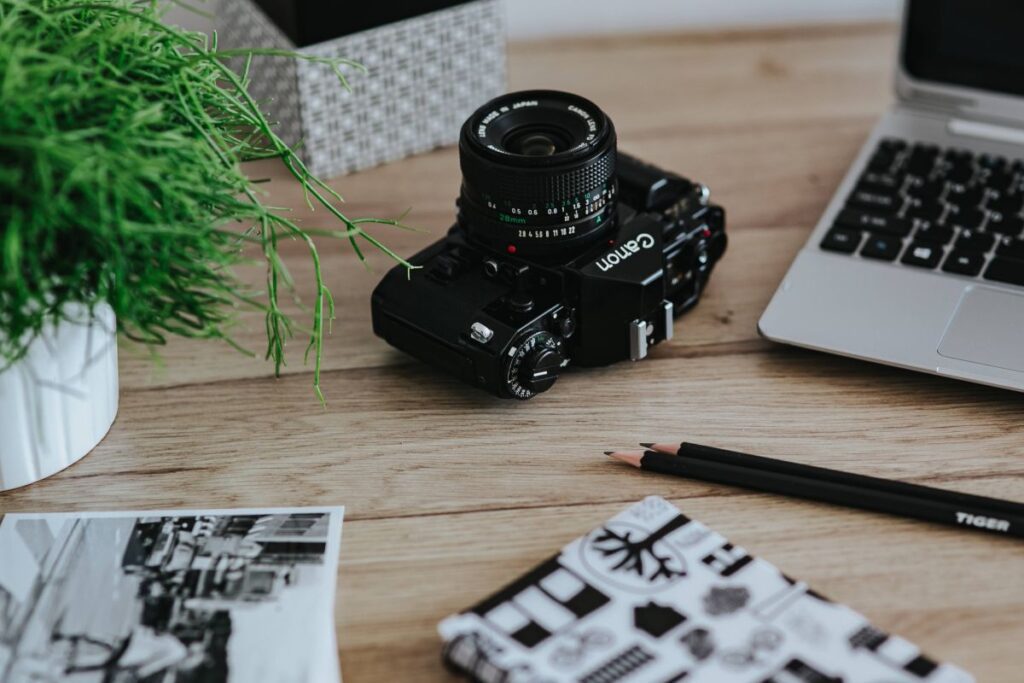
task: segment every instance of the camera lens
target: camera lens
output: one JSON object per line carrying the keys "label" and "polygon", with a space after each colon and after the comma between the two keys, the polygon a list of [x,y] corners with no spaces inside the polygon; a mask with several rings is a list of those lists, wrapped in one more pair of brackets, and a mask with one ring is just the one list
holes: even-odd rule
{"label": "camera lens", "polygon": [[514,153],[529,156],[550,156],[559,151],[559,146],[552,135],[540,132],[536,133],[521,134],[513,137],[505,146]]}
{"label": "camera lens", "polygon": [[460,201],[460,219],[471,239],[490,247],[528,256],[560,253],[592,243],[613,227],[617,187],[615,178],[616,136],[612,122],[593,102],[572,94],[555,91],[525,91],[501,96],[481,107],[463,125],[460,140],[460,159],[463,178]]}

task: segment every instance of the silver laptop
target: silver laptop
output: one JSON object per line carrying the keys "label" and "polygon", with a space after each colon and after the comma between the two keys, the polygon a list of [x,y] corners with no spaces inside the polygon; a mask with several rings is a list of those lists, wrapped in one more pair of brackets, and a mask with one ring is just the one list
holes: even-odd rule
{"label": "silver laptop", "polygon": [[1019,0],[907,0],[900,54],[895,76],[896,104],[879,122],[759,321],[760,332],[770,340],[1024,392],[1024,37],[1024,3]]}

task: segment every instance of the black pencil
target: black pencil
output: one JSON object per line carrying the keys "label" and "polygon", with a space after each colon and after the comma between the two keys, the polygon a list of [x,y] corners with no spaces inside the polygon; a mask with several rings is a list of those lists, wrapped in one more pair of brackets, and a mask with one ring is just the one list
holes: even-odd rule
{"label": "black pencil", "polygon": [[606,452],[606,454],[645,470],[753,489],[968,528],[976,531],[1024,537],[1024,504],[790,462],[688,443],[679,446],[660,444],[641,444],[652,449],[644,452]]}

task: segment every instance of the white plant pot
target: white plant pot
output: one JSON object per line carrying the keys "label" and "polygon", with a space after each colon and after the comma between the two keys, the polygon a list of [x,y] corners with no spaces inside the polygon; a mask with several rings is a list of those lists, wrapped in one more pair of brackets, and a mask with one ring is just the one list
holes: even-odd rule
{"label": "white plant pot", "polygon": [[86,307],[78,305],[66,309],[68,320],[49,326],[32,343],[26,356],[0,373],[0,491],[27,485],[52,475],[81,459],[99,443],[112,425],[118,409],[118,373],[115,317],[111,308],[104,304],[95,308],[91,317]]}

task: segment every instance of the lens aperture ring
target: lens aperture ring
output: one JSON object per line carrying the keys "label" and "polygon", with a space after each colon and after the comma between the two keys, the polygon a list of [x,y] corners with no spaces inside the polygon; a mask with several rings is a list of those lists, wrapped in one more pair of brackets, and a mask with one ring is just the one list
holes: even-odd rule
{"label": "lens aperture ring", "polygon": [[544,205],[528,204],[515,205],[510,202],[480,201],[464,184],[460,203],[460,221],[466,226],[471,226],[476,240],[496,249],[505,248],[509,245],[516,245],[537,254],[554,253],[564,248],[588,242],[594,237],[604,232],[613,224],[616,211],[617,182],[612,178],[602,189],[585,193],[582,197]]}

